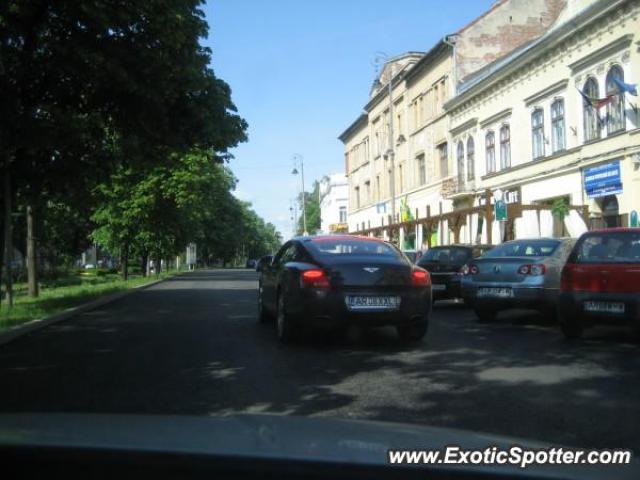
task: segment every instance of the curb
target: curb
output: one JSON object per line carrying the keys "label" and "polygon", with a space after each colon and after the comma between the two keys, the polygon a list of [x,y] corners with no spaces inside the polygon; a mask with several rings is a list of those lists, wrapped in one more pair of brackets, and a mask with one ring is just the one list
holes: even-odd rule
{"label": "curb", "polygon": [[48,326],[65,320],[77,315],[94,309],[101,306],[112,302],[137,291],[145,289],[180,275],[178,274],[173,276],[153,281],[152,282],[99,298],[93,301],[73,307],[56,314],[46,317],[32,320],[22,324],[16,325],[0,331],[0,346],[10,342],[18,338]]}

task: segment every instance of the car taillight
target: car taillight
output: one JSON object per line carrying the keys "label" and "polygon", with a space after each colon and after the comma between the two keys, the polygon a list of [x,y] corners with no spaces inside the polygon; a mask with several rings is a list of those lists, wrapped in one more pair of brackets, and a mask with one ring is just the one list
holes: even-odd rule
{"label": "car taillight", "polygon": [[312,269],[302,272],[301,276],[302,282],[302,286],[306,288],[330,288],[329,280],[327,276],[323,270],[319,269]]}
{"label": "car taillight", "polygon": [[518,273],[524,275],[538,276],[546,274],[546,266],[543,264],[527,264],[519,267],[518,269]]}
{"label": "car taillight", "polygon": [[467,275],[469,273],[469,269],[468,265],[464,264],[460,269],[458,273],[462,274],[463,275]]}
{"label": "car taillight", "polygon": [[426,287],[430,285],[430,277],[428,272],[424,270],[416,270],[418,269],[412,271],[412,285],[415,287]]}
{"label": "car taillight", "polygon": [[467,265],[463,266],[462,274],[466,275],[474,275],[479,273],[479,268],[474,264],[470,265]]}

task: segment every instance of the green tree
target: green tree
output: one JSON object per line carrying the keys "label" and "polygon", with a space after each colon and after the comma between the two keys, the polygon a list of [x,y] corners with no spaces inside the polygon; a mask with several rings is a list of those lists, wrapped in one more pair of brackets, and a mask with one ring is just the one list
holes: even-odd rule
{"label": "green tree", "polygon": [[314,181],[311,192],[304,192],[304,198],[301,192],[298,196],[298,202],[300,209],[300,216],[298,220],[298,234],[302,234],[304,231],[303,216],[302,212],[303,200],[306,210],[306,220],[307,232],[310,234],[315,234],[320,230],[321,224],[321,213],[319,199],[319,181]]}

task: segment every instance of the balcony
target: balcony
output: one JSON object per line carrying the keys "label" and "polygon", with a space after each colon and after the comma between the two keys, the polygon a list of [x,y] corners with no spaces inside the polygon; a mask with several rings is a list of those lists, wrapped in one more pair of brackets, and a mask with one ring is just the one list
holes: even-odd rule
{"label": "balcony", "polygon": [[467,180],[462,177],[458,176],[456,177],[451,177],[444,180],[442,185],[441,192],[443,197],[450,198],[460,197],[474,193],[476,190],[476,179]]}

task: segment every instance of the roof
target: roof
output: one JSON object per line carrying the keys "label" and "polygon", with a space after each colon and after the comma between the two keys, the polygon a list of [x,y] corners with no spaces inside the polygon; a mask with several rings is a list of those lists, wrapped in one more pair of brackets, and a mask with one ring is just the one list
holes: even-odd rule
{"label": "roof", "polygon": [[338,137],[344,144],[356,131],[361,124],[367,122],[367,116],[365,113],[361,113],[359,117],[341,133]]}
{"label": "roof", "polygon": [[582,234],[584,235],[594,233],[640,233],[640,227],[616,227],[612,228],[604,228],[591,230]]}
{"label": "roof", "polygon": [[308,242],[315,241],[329,241],[334,240],[337,238],[341,238],[348,237],[349,240],[363,240],[375,241],[384,243],[384,240],[379,239],[375,237],[371,237],[359,235],[355,235],[338,233],[331,235],[317,235],[297,236],[292,238],[291,240]]}

